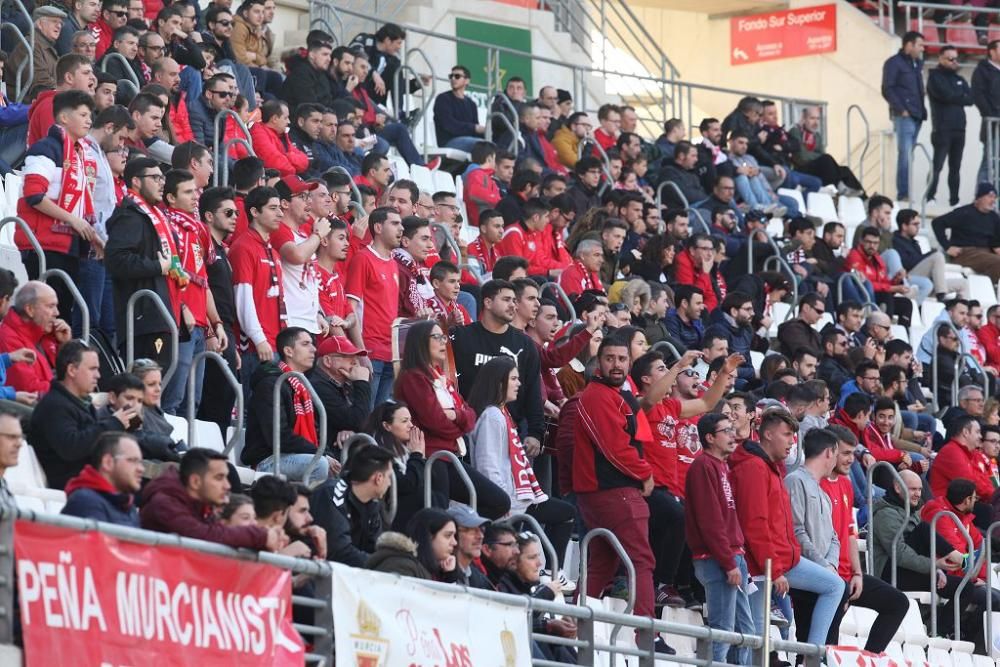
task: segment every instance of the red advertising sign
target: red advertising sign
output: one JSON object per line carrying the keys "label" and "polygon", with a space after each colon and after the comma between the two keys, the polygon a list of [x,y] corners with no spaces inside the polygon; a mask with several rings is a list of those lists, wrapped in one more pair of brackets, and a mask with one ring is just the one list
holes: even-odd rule
{"label": "red advertising sign", "polygon": [[148,665],[192,666],[302,666],[305,646],[292,625],[290,572],[268,565],[233,560],[172,547],[153,547],[119,540],[95,531],[83,533],[49,525],[20,521],[15,526],[16,571],[27,667],[61,665],[88,667],[136,667]]}
{"label": "red advertising sign", "polygon": [[731,18],[731,65],[737,65],[837,51],[836,4],[818,6],[736,17]]}

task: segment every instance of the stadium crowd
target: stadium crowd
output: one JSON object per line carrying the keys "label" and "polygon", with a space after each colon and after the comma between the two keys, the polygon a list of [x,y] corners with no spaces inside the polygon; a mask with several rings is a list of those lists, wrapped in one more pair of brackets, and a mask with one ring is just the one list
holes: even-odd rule
{"label": "stadium crowd", "polygon": [[[868,219],[849,240],[841,223],[818,224],[777,188],[864,196],[857,177],[825,151],[818,108],[805,108],[794,126],[782,126],[775,103],[747,96],[724,119],[704,118],[694,142],[679,119],[667,121],[659,137],[641,136],[635,108],[605,104],[593,119],[565,91],[546,84],[531,99],[521,78],[510,77],[503,93],[518,115],[486,141],[465,65],[455,65],[433,107],[437,145],[467,152],[468,164],[451,164],[463,182],[464,200],[395,176],[390,149],[411,166],[441,169],[440,158],[426,164],[412,142],[407,114],[390,111],[405,30],[388,23],[358,46],[338,46],[322,31],[311,31],[304,49],[273,54],[273,1],[215,2],[205,11],[183,1],[139,12],[124,0],[79,0],[34,9],[35,50],[0,56],[10,85],[20,84],[17,65],[31,57],[35,73],[24,105],[3,100],[3,144],[27,147],[2,156],[24,176],[17,210],[43,251],[45,267],[65,270],[86,299],[91,331],[80,341],[83,318],[66,284],[40,282],[40,261],[25,230],[15,234],[29,282],[0,270],[0,474],[15,465],[26,437],[53,488],[65,490],[69,514],[223,543],[549,599],[575,592],[564,572],[545,570],[540,538],[507,518],[524,512],[537,520],[558,554],[587,529],[607,527],[624,546],[636,568],[635,614],[656,615],[658,606],[707,608],[710,627],[759,634],[772,623],[810,643],[838,643],[840,621],[850,603],[877,611],[865,649],[884,651],[910,606],[902,590],[926,590],[935,571],[941,596],[969,611],[961,633],[983,651],[982,611],[992,590],[986,563],[955,601],[964,562],[977,559],[998,498],[1000,306],[984,308],[944,271],[949,260],[994,276],[1000,229],[993,186],[980,183],[974,202],[932,221],[940,249],[924,252],[916,241],[925,221],[881,195],[866,196]],[[219,352],[240,379],[246,407],[245,439],[236,464],[267,474],[246,490],[227,455],[175,439],[167,415],[185,415],[188,404],[225,434],[232,425],[236,395],[214,363],[191,368],[202,351]],[[587,596],[622,595],[617,555],[598,540],[591,550]],[[929,297],[947,304],[916,350],[891,334]],[[941,509],[959,514],[978,551],[968,554],[958,531],[929,524]],[[535,631],[574,637],[573,620],[535,615]],[[860,565],[859,530],[874,535],[873,576]],[[249,144],[214,153],[216,142],[243,134],[229,109],[249,126]],[[536,643],[537,656],[573,664],[571,649]],[[953,396],[955,360],[968,352],[984,371],[964,368]],[[394,478],[398,500],[394,520],[387,521],[385,497]],[[212,186],[216,159],[228,162],[229,184]],[[769,615],[762,581],[769,561],[775,586]],[[777,306],[795,293],[795,315],[780,323]],[[136,360],[126,369],[120,360],[131,332]],[[666,181],[674,184],[662,209],[652,193]],[[845,271],[858,276],[839,300],[836,287]],[[777,247],[767,238],[771,218],[783,221]],[[938,634],[952,634],[951,613],[941,613]],[[788,272],[761,270],[776,253]],[[893,535],[905,520],[905,536],[892,559]],[[664,637],[636,637],[672,654]],[[730,660],[749,665],[747,649],[733,649]],[[433,507],[422,508],[425,482],[432,486]],[[459,466],[476,489],[473,509]],[[324,432],[310,388],[326,410]],[[450,452],[451,458],[424,465],[434,452]],[[138,289],[158,296],[131,303]],[[568,299],[550,299],[554,283]]]}

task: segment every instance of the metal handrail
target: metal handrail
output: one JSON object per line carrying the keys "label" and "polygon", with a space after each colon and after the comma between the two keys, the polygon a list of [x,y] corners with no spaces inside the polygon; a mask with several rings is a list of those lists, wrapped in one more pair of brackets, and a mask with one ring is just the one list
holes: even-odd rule
{"label": "metal handrail", "polygon": [[873,498],[874,488],[874,471],[879,468],[888,469],[901,490],[900,495],[904,501],[905,515],[900,527],[894,535],[891,544],[890,560],[891,564],[891,584],[895,589],[897,581],[896,565],[897,561],[897,549],[899,541],[902,537],[911,514],[910,500],[905,483],[899,473],[893,465],[887,461],[878,461],[867,470],[867,493],[869,525],[866,538],[866,546],[867,554],[865,566],[869,576],[881,577],[881,573],[874,573],[874,532],[872,528],[874,524]]}
{"label": "metal handrail", "polygon": [[[779,268],[787,272],[791,279],[792,295],[791,306],[786,313],[783,322],[790,320],[795,313],[795,307],[799,302],[799,298],[798,277],[784,258],[779,254],[775,254],[765,259],[762,267],[763,271],[768,271],[771,263],[773,262],[777,264]],[[753,269],[748,267],[749,272]]]}
{"label": "metal handrail", "polygon": [[477,512],[478,500],[476,489],[461,460],[452,452],[445,450],[439,450],[426,459],[425,466],[424,489],[424,507],[432,507],[432,487],[433,465],[437,460],[446,459],[454,466],[467,489],[469,497],[469,506]]}
{"label": "metal handrail", "polygon": [[325,453],[327,445],[327,429],[328,425],[326,408],[312,384],[303,373],[296,371],[286,371],[278,378],[273,387],[274,394],[272,415],[273,419],[272,435],[273,453],[273,474],[277,477],[282,478],[280,471],[280,451],[281,391],[282,384],[294,378],[302,383],[310,395],[318,424],[318,437],[317,450],[303,474],[302,483],[307,485],[311,473]]}
{"label": "metal handrail", "polygon": [[846,280],[852,280],[857,286],[860,293],[864,296],[865,300],[861,305],[868,306],[872,308],[876,307],[874,302],[871,301],[871,297],[862,279],[852,270],[842,273],[838,279],[837,286],[837,297],[838,303],[844,302],[843,291],[843,285]]}
{"label": "metal handrail", "polygon": [[930,523],[931,562],[932,566],[930,575],[931,611],[930,636],[937,636],[937,569],[937,541],[936,524],[943,515],[953,522],[958,530],[965,538],[969,556],[964,574],[953,595],[954,603],[954,637],[961,638],[960,625],[963,606],[959,601],[964,588],[977,568],[978,560],[971,557],[975,550],[974,543],[971,536],[957,515],[953,511],[941,510],[935,514]]}
{"label": "metal handrail", "polygon": [[228,144],[223,153],[220,153],[220,142],[224,140],[225,129],[226,125],[226,118],[234,118],[237,126],[243,133],[246,146],[251,156],[257,155],[252,148],[252,139],[249,130],[246,125],[237,113],[231,109],[221,109],[216,115],[214,119],[213,155],[216,167],[213,174],[213,186],[218,186],[220,183],[220,171],[218,167],[222,161],[228,158]]}
{"label": "metal handrail", "polygon": [[966,352],[961,353],[962,363],[962,368],[963,372],[968,366],[970,360],[982,379],[982,387],[984,396],[990,395],[988,375],[982,365],[977,358],[970,353]]}
{"label": "metal handrail", "polygon": [[846,160],[848,167],[850,167],[853,153],[853,145],[851,139],[851,117],[852,111],[856,111],[860,118],[865,128],[865,138],[858,163],[858,167],[853,173],[863,175],[863,166],[865,157],[869,149],[870,143],[870,125],[866,115],[860,105],[856,104],[851,104],[848,108],[846,114],[846,137],[847,145]]}
{"label": "metal handrail", "polygon": [[26,221],[17,216],[7,216],[0,220],[0,231],[8,224],[14,224],[24,233],[37,256],[38,260],[38,270],[40,275],[47,270],[47,264],[44,252],[36,236],[31,228]]}
{"label": "metal handrail", "polygon": [[90,313],[88,305],[75,283],[68,273],[61,269],[55,268],[51,268],[46,270],[39,275],[39,280],[45,282],[52,278],[58,278],[66,287],[70,293],[77,308],[80,312],[81,320],[81,338],[85,341],[89,341],[90,329]]}
{"label": "metal handrail", "polygon": [[130,89],[129,93],[133,98],[139,93],[140,89],[131,81],[127,79],[121,79],[116,83],[120,88],[124,83],[124,86]]}
{"label": "metal handrail", "polygon": [[993,183],[995,188],[1000,181],[1000,117],[983,117],[982,122],[986,137],[985,155],[987,162],[987,176],[988,182]]}
{"label": "metal handrail", "polygon": [[515,119],[514,124],[502,111],[494,111],[487,114],[486,120],[484,141],[492,141],[492,121],[496,119],[500,120],[507,128],[510,132],[512,137],[512,142],[507,148],[516,158],[519,151],[519,130],[515,130],[515,124],[519,124],[519,120]]}
{"label": "metal handrail", "polygon": [[197,366],[210,360],[217,364],[226,380],[235,393],[236,399],[236,424],[231,438],[224,448],[223,453],[227,456],[231,453],[243,434],[244,416],[244,395],[240,384],[223,356],[216,352],[206,350],[194,355],[187,380],[187,399],[188,441],[190,447],[197,447],[196,410],[196,386]]}
{"label": "metal handrail", "polygon": [[[0,32],[5,29],[13,33],[15,37],[26,50],[26,58],[19,65],[16,71],[15,83],[17,88],[16,102],[21,103],[31,88],[34,80],[34,47],[36,42],[34,21],[32,15],[26,9],[21,0],[10,0],[18,12],[24,16],[30,33],[26,39],[19,27],[12,23],[4,23],[0,28]],[[28,71],[27,81],[22,81],[21,75],[26,67]]]}
{"label": "metal handrail", "polygon": [[563,288],[556,282],[550,281],[543,284],[539,291],[540,298],[545,296],[548,291],[552,290],[556,291],[557,296],[567,310],[570,316],[569,321],[572,322],[577,320],[577,314],[571,300]]}
{"label": "metal handrail", "polygon": [[370,435],[366,433],[356,433],[351,436],[341,445],[340,460],[342,464],[346,463],[353,445],[357,442],[364,442],[369,445],[378,446],[377,441]]}
{"label": "metal handrail", "polygon": [[[939,401],[938,396],[939,383],[938,368],[938,349],[939,345],[938,334],[938,330],[943,326],[951,329],[958,339],[961,346],[961,336],[959,331],[953,323],[948,319],[944,319],[933,324],[931,328],[932,338],[932,350],[931,354],[932,366],[932,387],[933,399],[939,412],[947,406],[938,405]],[[951,401],[955,402],[958,396],[959,388],[960,367],[962,362],[962,355],[958,354],[954,363],[954,376],[952,380],[952,388]]]}
{"label": "metal handrail", "polygon": [[446,244],[447,244],[454,255],[456,264],[462,260],[461,249],[456,240],[454,239],[446,225],[438,222],[431,222],[430,226],[432,233],[439,231],[443,232]]}
{"label": "metal handrail", "polygon": [[[971,17],[977,14],[985,14],[991,19],[996,18],[1000,13],[1000,9],[985,7],[977,7],[966,4],[960,5],[943,5],[926,2],[914,2],[907,0],[896,3],[905,11],[905,25],[910,27],[915,20],[917,24],[917,32],[934,37],[938,36],[934,29],[925,30],[925,13],[946,10],[950,13],[959,16]],[[969,20],[967,25],[963,25],[963,29],[972,30],[978,37],[988,35],[989,25],[978,26]],[[961,45],[961,49],[966,51],[977,50],[981,53],[986,50],[986,46],[974,45]],[[928,46],[941,47],[943,43],[933,38],[924,40]],[[941,26],[947,26],[950,22],[940,22],[934,21],[932,25]]]}
{"label": "metal handrail", "polygon": [[612,186],[614,179],[611,172],[610,159],[602,146],[592,137],[584,137],[578,144],[577,149],[578,159],[582,159],[584,152],[588,146],[592,146],[601,161],[604,180],[598,187],[598,194],[603,195],[607,188]]}
{"label": "metal handrail", "polygon": [[[589,568],[589,544],[595,538],[600,537],[607,541],[616,552],[620,560],[624,565],[626,570],[628,586],[628,597],[624,614],[631,614],[634,608],[636,593],[636,573],[634,564],[621,543],[611,530],[605,528],[593,528],[585,534],[580,543],[580,569],[578,579],[578,588],[580,592],[578,599],[578,605],[586,605],[588,572]],[[611,648],[614,649],[621,624],[617,624],[612,628],[611,637]],[[616,652],[612,649],[612,660]],[[580,664],[589,664],[583,660]]]}
{"label": "metal handrail", "polygon": [[662,340],[651,346],[650,351],[658,351],[658,348],[666,348],[673,356],[676,361],[679,361],[682,357],[677,348],[670,341]]}
{"label": "metal handrail", "polygon": [[[926,220],[926,205],[930,184],[933,178],[933,161],[931,155],[926,146],[919,142],[915,142],[911,149],[909,156],[908,171],[908,176],[912,183],[914,172],[913,167],[914,161],[914,157],[918,149],[922,154],[927,162],[928,168],[923,191],[920,198],[920,210],[921,220]],[[910,195],[912,199],[913,190],[910,183],[906,184],[910,190]]]}
{"label": "metal handrail", "polygon": [[219,178],[223,183],[228,184],[229,178],[229,163],[228,156],[230,147],[234,145],[242,145],[251,156],[255,155],[252,144],[247,140],[239,137],[234,137],[225,141],[221,146],[222,156],[221,161],[215,164],[215,173],[222,172]]}
{"label": "metal handrail", "polygon": [[691,205],[684,194],[676,182],[665,180],[658,185],[656,193],[656,202],[657,208],[662,210],[662,191],[665,186],[674,191],[680,200],[684,209],[690,214],[694,214],[700,223],[705,234],[711,235],[711,230],[709,225],[704,219],[699,210]]}
{"label": "metal handrail", "polygon": [[[310,30],[317,29],[317,28],[322,29],[325,33],[333,38],[332,46],[336,47],[340,45],[337,34],[329,22],[325,18],[319,17],[310,19]],[[343,28],[341,24],[341,32]]]}
{"label": "metal handrail", "polygon": [[[984,535],[984,561],[988,568],[992,567],[992,546],[991,541],[994,529],[1000,526],[1000,522],[995,522],[990,524]],[[985,637],[989,638],[993,638],[993,623],[992,614],[993,610],[992,595],[986,595],[986,632]],[[988,652],[991,656],[993,652]]]}
{"label": "metal handrail", "polygon": [[482,264],[475,257],[467,257],[467,262],[458,265],[459,270],[467,270],[477,281],[480,286],[485,283]]}
{"label": "metal handrail", "polygon": [[559,561],[558,554],[542,527],[536,518],[526,513],[514,513],[505,518],[506,522],[512,524],[519,522],[525,522],[531,525],[539,539],[547,557],[548,563],[548,568],[552,573],[553,580],[558,579],[559,569]]}
{"label": "metal handrail", "polygon": [[102,60],[101,71],[107,74],[108,64],[111,60],[119,61],[127,75],[124,80],[128,80],[135,86],[137,90],[142,87],[139,80],[127,59],[119,52],[106,53]]}
{"label": "metal handrail", "polygon": [[353,201],[359,205],[363,204],[363,198],[356,182],[355,182],[353,177],[345,167],[338,165],[334,165],[327,169],[324,173],[341,173],[347,176],[349,180],[350,187],[352,191]]}
{"label": "metal handrail", "polygon": [[126,365],[130,370],[135,358],[135,338],[134,334],[135,318],[135,303],[144,298],[151,299],[162,317],[167,324],[171,340],[171,357],[169,366],[162,373],[162,383],[164,387],[168,385],[177,367],[179,355],[179,331],[173,315],[161,298],[156,292],[150,289],[142,289],[135,292],[130,296],[126,306]]}
{"label": "metal handrail", "polygon": [[[429,73],[430,81],[430,90],[429,95],[422,80],[418,77],[421,87],[421,93],[422,103],[419,112],[409,121],[414,128],[427,114],[427,110],[436,98],[437,79],[432,61],[421,48],[405,47],[403,65],[396,73],[396,77],[400,77],[404,68],[412,72],[414,71],[409,65],[410,54],[419,56],[423,59]],[[422,128],[423,137],[422,150],[424,160],[428,161],[429,131],[429,123],[424,122]],[[401,95],[407,94],[401,88],[397,87]]]}

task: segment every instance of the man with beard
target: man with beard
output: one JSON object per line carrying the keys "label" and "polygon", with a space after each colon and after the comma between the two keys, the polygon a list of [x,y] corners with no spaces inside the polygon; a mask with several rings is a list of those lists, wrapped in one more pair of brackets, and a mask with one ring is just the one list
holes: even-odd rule
{"label": "man with beard", "polygon": [[[457,504],[448,510],[457,527],[457,546],[455,550],[456,568],[460,575],[460,579],[464,578],[463,584],[475,588],[487,590],[494,590],[494,586],[483,571],[477,566],[476,561],[490,562],[484,557],[484,525],[488,527],[490,522],[465,505]],[[509,540],[514,541],[514,533],[504,536]],[[497,533],[491,533],[491,537],[496,537]]]}
{"label": "man with beard", "polygon": [[847,336],[840,329],[828,328],[822,334],[823,355],[820,360],[817,376],[826,382],[830,390],[832,396],[840,396],[841,386],[852,379],[852,375],[847,357]]}
{"label": "man with beard", "polygon": [[750,358],[750,350],[753,337],[752,321],[754,314],[753,300],[749,295],[738,292],[731,292],[725,297],[717,310],[709,318],[710,326],[706,329],[704,338],[711,334],[722,335],[728,342],[729,352],[742,354],[743,362],[738,369],[737,389],[743,389],[754,379],[755,373]]}
{"label": "man with beard", "polygon": [[[519,552],[515,529],[509,523],[497,521],[487,524],[484,530],[480,548],[482,555],[476,568],[476,563],[472,564],[474,569],[480,569],[489,583],[489,589],[495,590],[497,584],[506,572],[513,572],[516,568]],[[457,558],[459,565],[463,556],[459,555]]]}

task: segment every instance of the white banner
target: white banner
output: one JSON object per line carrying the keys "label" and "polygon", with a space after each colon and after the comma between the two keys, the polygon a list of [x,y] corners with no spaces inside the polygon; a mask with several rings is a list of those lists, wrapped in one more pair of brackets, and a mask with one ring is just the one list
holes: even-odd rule
{"label": "white banner", "polygon": [[453,595],[430,589],[418,580],[353,568],[332,562],[333,569],[333,604],[337,667],[531,667],[531,653],[528,617],[523,608],[503,605],[467,594],[457,587]]}
{"label": "white banner", "polygon": [[858,648],[846,646],[827,646],[826,664],[832,667],[930,667],[929,662],[893,658],[883,653],[877,654]]}

